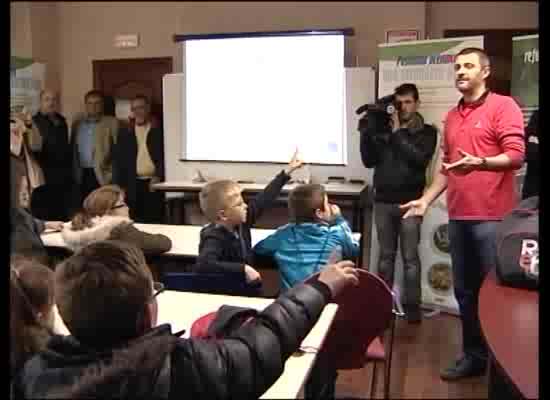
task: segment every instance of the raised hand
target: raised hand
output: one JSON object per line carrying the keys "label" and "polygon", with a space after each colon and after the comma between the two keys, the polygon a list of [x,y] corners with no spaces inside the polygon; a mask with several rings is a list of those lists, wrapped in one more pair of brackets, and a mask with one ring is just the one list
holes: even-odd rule
{"label": "raised hand", "polygon": [[245,265],[244,267],[246,282],[249,283],[260,281],[261,281],[261,276],[257,270],[256,270],[252,267],[248,265]]}
{"label": "raised hand", "polygon": [[289,175],[297,169],[303,166],[304,162],[301,160],[299,156],[299,151],[297,147],[296,150],[293,156],[288,165],[286,172]]}
{"label": "raised hand", "polygon": [[418,216],[424,216],[425,213],[428,207],[427,201],[422,198],[414,200],[404,204],[400,205],[399,208],[406,211],[402,218],[404,219],[409,217]]}
{"label": "raised hand", "polygon": [[337,263],[329,265],[322,270],[319,275],[319,281],[325,283],[331,291],[333,297],[337,296],[346,286],[351,285],[357,286],[359,284],[358,271],[355,267],[355,264],[351,261],[342,261]]}
{"label": "raised hand", "polygon": [[341,210],[339,206],[335,204],[329,204],[330,210],[330,221],[334,221],[337,217],[341,216]]}
{"label": "raised hand", "polygon": [[63,229],[64,223],[65,222],[59,221],[46,221],[45,223],[45,227],[46,229],[50,229],[56,231],[60,231]]}
{"label": "raised hand", "polygon": [[391,115],[392,128],[392,132],[395,132],[400,129],[401,125],[400,126],[399,113],[396,109]]}

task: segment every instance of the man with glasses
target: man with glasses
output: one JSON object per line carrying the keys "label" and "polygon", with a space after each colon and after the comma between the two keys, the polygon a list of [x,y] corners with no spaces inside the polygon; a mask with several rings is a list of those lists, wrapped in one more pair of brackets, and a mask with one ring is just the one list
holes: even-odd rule
{"label": "man with glasses", "polygon": [[153,191],[150,185],[164,180],[164,142],[162,129],[155,119],[151,117],[150,101],[144,95],[138,95],[131,101],[131,110],[134,117],[130,122],[130,127],[121,129],[114,151],[113,169],[113,181],[126,191],[127,201],[133,213],[132,217],[136,222],[145,223],[163,223],[164,197],[162,192]]}
{"label": "man with glasses", "polygon": [[[115,241],[104,241],[87,246],[57,266],[55,273],[55,300],[59,313],[72,336],[56,336],[49,341],[47,349],[28,361],[15,381],[24,398],[125,398],[212,399],[233,398],[258,399],[283,373],[286,360],[295,352],[319,318],[324,306],[351,284],[358,285],[358,273],[352,262],[345,261],[326,267],[320,274],[318,282],[298,285],[288,290],[257,316],[235,331],[230,338],[221,340],[183,339],[172,333],[169,323],[157,326],[158,305],[156,298],[163,290],[163,285],[153,282],[142,252],[131,245]],[[180,304],[183,309],[193,304]]]}
{"label": "man with glasses", "polygon": [[112,183],[112,147],[116,140],[119,127],[117,119],[103,114],[103,94],[95,89],[85,94],[85,102],[86,110],[85,114],[77,117],[71,126],[71,146],[73,154],[73,175],[78,187],[78,199],[77,204],[81,204],[88,194],[100,186]]}

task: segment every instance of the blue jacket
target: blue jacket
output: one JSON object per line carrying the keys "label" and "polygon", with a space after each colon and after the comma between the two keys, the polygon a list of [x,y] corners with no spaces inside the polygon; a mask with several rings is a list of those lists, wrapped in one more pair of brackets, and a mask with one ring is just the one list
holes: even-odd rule
{"label": "blue jacket", "polygon": [[260,242],[255,246],[254,251],[260,255],[270,255],[275,259],[279,268],[283,290],[287,289],[304,280],[324,267],[332,253],[336,252],[337,260],[346,259],[353,259],[359,255],[359,244],[353,237],[348,222],[340,215],[331,225],[319,222],[303,223],[290,223],[277,229],[277,231]]}

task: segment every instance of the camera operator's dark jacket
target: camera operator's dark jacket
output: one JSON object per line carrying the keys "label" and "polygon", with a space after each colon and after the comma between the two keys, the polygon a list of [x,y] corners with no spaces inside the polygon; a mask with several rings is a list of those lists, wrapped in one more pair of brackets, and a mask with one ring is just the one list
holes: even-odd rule
{"label": "camera operator's dark jacket", "polygon": [[434,153],[437,140],[437,131],[432,125],[422,123],[423,127],[416,130],[405,128],[400,129],[392,133],[381,114],[369,111],[367,120],[360,121],[359,129],[361,133],[360,151],[363,163],[368,168],[375,168],[374,175],[375,201],[386,203],[404,203],[418,198],[422,195],[426,182],[426,169]]}

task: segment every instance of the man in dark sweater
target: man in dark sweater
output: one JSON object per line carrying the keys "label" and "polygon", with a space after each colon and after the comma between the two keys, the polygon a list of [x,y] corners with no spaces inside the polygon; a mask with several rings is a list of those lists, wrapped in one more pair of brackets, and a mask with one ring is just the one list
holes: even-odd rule
{"label": "man in dark sweater", "polygon": [[245,278],[247,283],[255,283],[261,280],[261,276],[251,265],[251,229],[264,210],[270,207],[279,195],[282,188],[290,179],[292,172],[303,165],[296,152],[285,170],[280,172],[266,187],[263,191],[248,203],[244,203],[239,185],[231,180],[220,180],[211,182],[204,187],[200,194],[200,203],[201,209],[210,222],[201,232],[196,270],[202,272],[218,272],[239,274]]}
{"label": "man in dark sweater", "polygon": [[35,150],[34,154],[43,171],[46,184],[50,185],[54,185],[59,189],[58,193],[66,193],[70,188],[72,180],[71,168],[72,164],[72,155],[69,143],[69,136],[68,127],[65,119],[57,110],[58,98],[56,93],[50,90],[43,90],[40,96],[40,110],[33,116],[32,120],[42,138],[42,144],[40,148]]}
{"label": "man in dark sweater", "polygon": [[368,168],[374,168],[375,218],[380,251],[377,271],[391,288],[393,284],[395,259],[399,239],[403,259],[405,284],[403,301],[408,321],[415,323],[421,322],[420,304],[421,300],[421,267],[418,252],[421,230],[422,217],[402,219],[404,212],[399,209],[399,205],[421,196],[426,184],[426,169],[434,154],[437,138],[437,130],[432,126],[424,123],[422,116],[417,112],[419,101],[418,89],[414,84],[406,83],[396,88],[395,95],[396,111],[392,115],[390,125],[376,114],[369,115],[365,129],[362,129],[360,149],[363,163]]}
{"label": "man in dark sweater", "polygon": [[525,132],[526,152],[525,157],[525,161],[527,164],[527,169],[523,184],[522,197],[524,199],[535,196],[538,196],[539,192],[540,170],[539,147],[538,135],[539,131],[538,125],[538,109],[532,114]]}

